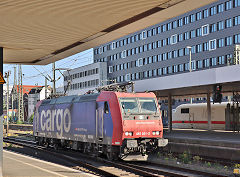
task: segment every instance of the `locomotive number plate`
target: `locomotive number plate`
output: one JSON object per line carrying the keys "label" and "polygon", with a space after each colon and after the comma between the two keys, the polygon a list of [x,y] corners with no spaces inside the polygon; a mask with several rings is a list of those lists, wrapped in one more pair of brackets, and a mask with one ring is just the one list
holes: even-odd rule
{"label": "locomotive number plate", "polygon": [[136,135],[140,136],[138,135],[144,135],[142,136],[146,135],[150,135],[150,132],[136,132]]}

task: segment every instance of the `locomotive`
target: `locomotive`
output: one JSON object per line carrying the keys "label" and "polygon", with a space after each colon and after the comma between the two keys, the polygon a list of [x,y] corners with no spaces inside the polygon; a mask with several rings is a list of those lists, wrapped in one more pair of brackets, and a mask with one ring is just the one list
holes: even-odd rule
{"label": "locomotive", "polygon": [[163,129],[159,106],[156,97],[154,93],[130,93],[111,90],[109,91],[102,90],[98,93],[82,95],[66,96],[39,101],[36,106],[33,123],[33,134],[36,140],[39,145],[52,146],[55,148],[70,148],[76,150],[80,150],[86,153],[92,153],[98,155],[105,155],[109,159],[118,159],[116,158],[126,159],[129,157],[143,156],[147,157],[150,152],[160,147],[167,146],[168,140],[163,138]]}

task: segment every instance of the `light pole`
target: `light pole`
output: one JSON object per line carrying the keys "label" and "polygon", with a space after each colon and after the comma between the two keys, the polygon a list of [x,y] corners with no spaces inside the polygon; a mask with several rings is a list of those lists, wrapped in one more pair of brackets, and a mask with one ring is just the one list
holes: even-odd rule
{"label": "light pole", "polygon": [[191,73],[192,69],[191,62],[192,64],[191,57],[191,51],[192,47],[191,46],[187,46],[187,47],[189,50],[189,58],[190,56],[189,61],[189,70]]}

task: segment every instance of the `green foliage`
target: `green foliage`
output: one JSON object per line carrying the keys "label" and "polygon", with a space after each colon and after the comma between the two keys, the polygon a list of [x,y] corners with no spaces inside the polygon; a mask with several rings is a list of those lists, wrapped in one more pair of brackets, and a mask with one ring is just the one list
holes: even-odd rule
{"label": "green foliage", "polygon": [[29,121],[29,123],[33,124],[31,123],[33,123],[34,113],[30,116]]}
{"label": "green foliage", "polygon": [[191,159],[191,156],[188,152],[184,151],[184,153],[179,155],[179,157],[183,163],[187,164],[190,163]]}
{"label": "green foliage", "polygon": [[23,121],[17,120],[17,122],[15,123],[19,124],[23,124]]}
{"label": "green foliage", "polygon": [[194,156],[193,159],[193,161],[198,162],[202,160],[203,159],[199,156]]}
{"label": "green foliage", "polygon": [[211,162],[206,162],[207,167],[211,167],[212,166]]}

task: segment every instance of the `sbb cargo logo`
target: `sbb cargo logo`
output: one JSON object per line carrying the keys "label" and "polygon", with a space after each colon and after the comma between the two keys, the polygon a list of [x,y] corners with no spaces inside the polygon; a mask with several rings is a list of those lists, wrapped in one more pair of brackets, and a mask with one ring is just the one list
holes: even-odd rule
{"label": "sbb cargo logo", "polygon": [[66,134],[67,133],[70,131],[71,125],[71,114],[68,108],[64,109],[66,110],[62,109],[44,110],[42,110],[40,116],[38,115],[40,119],[40,126],[42,131],[50,131],[54,132],[56,127],[57,132],[56,132],[58,137],[63,135],[63,130]]}

